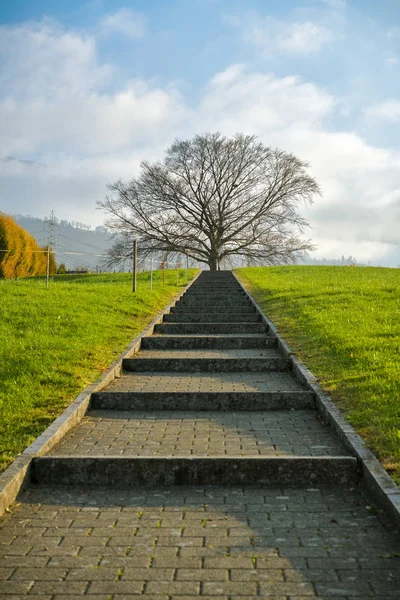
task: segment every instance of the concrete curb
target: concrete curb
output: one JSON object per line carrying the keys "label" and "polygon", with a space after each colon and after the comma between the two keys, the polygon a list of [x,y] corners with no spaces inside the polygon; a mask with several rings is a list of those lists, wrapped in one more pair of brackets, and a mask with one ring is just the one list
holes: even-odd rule
{"label": "concrete curb", "polygon": [[357,458],[365,485],[377,507],[381,509],[394,525],[400,529],[400,489],[388,474],[375,456],[367,447],[364,442],[333,402],[328,394],[324,391],[311,371],[299,360],[286,342],[280,335],[272,321],[266,316],[254,298],[245,288],[234,272],[235,277],[247,295],[253,302],[263,321],[267,326],[269,334],[277,339],[277,347],[289,361],[292,370],[297,380],[315,393],[315,407],[337,434],[350,453]]}
{"label": "concrete curb", "polygon": [[200,272],[151,322],[146,328],[135,337],[121,354],[99,378],[85,388],[53,423],[30,445],[15,460],[0,476],[0,517],[16,499],[20,491],[30,483],[31,477],[31,464],[34,457],[44,455],[70,430],[81,421],[87,411],[92,393],[100,391],[112,380],[119,376],[121,372],[123,360],[136,354],[140,348],[142,336],[151,335],[156,324],[160,323],[163,318],[199,276]]}

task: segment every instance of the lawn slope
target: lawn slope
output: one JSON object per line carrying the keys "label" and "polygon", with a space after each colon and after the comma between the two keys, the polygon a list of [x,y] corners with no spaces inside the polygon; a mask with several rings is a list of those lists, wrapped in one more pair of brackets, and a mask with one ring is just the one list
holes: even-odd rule
{"label": "lawn slope", "polygon": [[306,364],[335,401],[396,481],[400,482],[400,269],[349,267],[294,266],[290,267],[268,267],[237,269],[236,273],[300,358]]}
{"label": "lawn slope", "polygon": [[[153,290],[149,289],[149,273],[138,274],[137,294],[132,293],[131,275],[127,274],[56,276],[47,290],[43,280],[31,279],[0,281],[0,472],[51,423],[83,388],[101,374],[137,334],[181,291],[185,281],[184,271],[180,272],[178,287],[176,272],[166,271],[163,287],[160,272],[155,272]],[[188,273],[192,278],[195,270]]]}

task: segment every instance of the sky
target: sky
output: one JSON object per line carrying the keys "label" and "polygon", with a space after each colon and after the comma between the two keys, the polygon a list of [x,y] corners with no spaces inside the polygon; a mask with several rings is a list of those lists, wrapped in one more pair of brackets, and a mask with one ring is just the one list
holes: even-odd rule
{"label": "sky", "polygon": [[89,0],[2,0],[0,7],[0,211],[45,217],[53,210],[57,217],[101,226],[107,216],[96,205],[107,194],[107,184],[137,176],[141,160],[161,160],[174,139],[189,139],[196,134],[218,131],[230,137],[238,132],[256,135],[265,145],[291,152],[310,163],[309,173],[317,179],[323,193],[311,206],[300,209],[310,225],[305,235],[318,246],[313,258],[338,258],[352,254],[359,262],[400,267],[400,0],[225,0]]}

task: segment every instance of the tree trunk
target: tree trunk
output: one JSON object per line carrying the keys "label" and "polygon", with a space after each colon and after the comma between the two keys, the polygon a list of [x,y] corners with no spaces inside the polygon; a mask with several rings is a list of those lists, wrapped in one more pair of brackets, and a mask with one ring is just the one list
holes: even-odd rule
{"label": "tree trunk", "polygon": [[215,254],[211,254],[208,261],[208,266],[209,264],[210,271],[216,271],[219,269],[218,260],[218,256]]}

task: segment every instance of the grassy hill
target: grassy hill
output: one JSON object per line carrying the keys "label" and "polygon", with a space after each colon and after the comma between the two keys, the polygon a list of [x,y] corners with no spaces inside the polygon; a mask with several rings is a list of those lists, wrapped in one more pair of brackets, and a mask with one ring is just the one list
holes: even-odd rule
{"label": "grassy hill", "polygon": [[396,481],[400,484],[400,269],[344,267],[295,266],[291,267],[268,267],[237,269],[236,273],[300,358],[319,380],[348,418]]}
{"label": "grassy hill", "polygon": [[[137,294],[132,293],[131,274],[99,275],[56,276],[47,290],[43,279],[0,280],[0,472],[51,423],[83,388],[101,374],[137,334],[181,291],[185,281],[185,270],[180,270],[178,287],[176,271],[165,271],[165,286],[161,285],[161,272],[154,272],[153,290],[149,290],[149,273],[138,274]],[[195,270],[190,270],[188,276],[193,277]]]}

